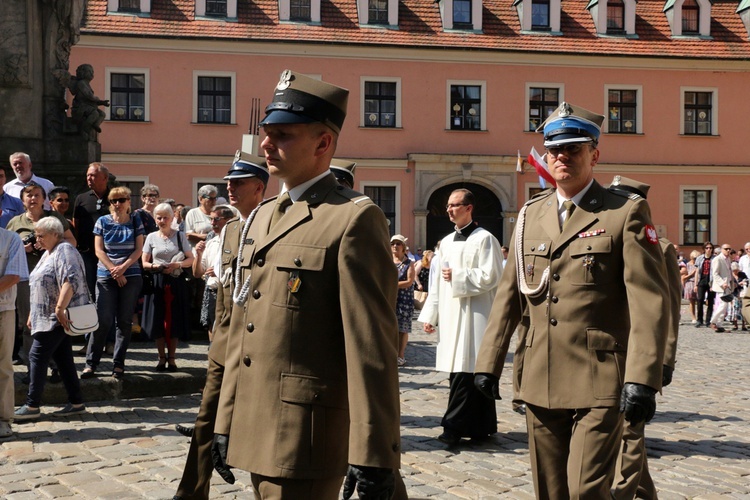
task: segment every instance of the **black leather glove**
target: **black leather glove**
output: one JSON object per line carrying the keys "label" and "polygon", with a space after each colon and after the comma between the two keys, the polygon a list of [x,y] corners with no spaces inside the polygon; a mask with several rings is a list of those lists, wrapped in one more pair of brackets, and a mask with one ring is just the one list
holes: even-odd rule
{"label": "black leather glove", "polygon": [[634,383],[625,383],[621,393],[620,404],[620,412],[624,414],[625,419],[632,423],[647,422],[651,420],[655,414],[656,404],[655,395],[657,391],[650,387],[645,385]]}
{"label": "black leather glove", "polygon": [[395,492],[395,477],[393,469],[365,466],[349,465],[341,497],[345,500],[351,498],[355,490],[357,491],[360,499],[365,500],[390,500]]}
{"label": "black leather glove", "polygon": [[499,393],[499,378],[493,374],[485,373],[475,373],[474,385],[483,395],[489,399],[500,400],[502,399]]}
{"label": "black leather glove", "polygon": [[224,434],[214,434],[211,452],[214,468],[217,471],[224,481],[230,484],[234,484],[235,480],[235,477],[227,464],[227,453],[229,436]]}
{"label": "black leather glove", "polygon": [[667,365],[663,365],[662,387],[665,387],[671,384],[673,376],[674,368],[671,367]]}

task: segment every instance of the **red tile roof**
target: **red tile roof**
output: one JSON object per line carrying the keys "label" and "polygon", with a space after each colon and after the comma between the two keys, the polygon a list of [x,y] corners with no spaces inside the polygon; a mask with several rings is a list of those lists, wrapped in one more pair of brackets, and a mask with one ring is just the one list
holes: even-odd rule
{"label": "red tile roof", "polygon": [[665,0],[639,0],[636,10],[636,39],[597,36],[590,12],[585,9],[587,0],[562,1],[561,36],[521,33],[519,20],[512,0],[483,0],[483,33],[443,31],[438,4],[431,0],[400,0],[399,5],[399,29],[359,27],[355,0],[321,0],[321,24],[279,23],[278,0],[238,0],[237,23],[195,17],[195,0],[153,0],[150,17],[107,13],[107,0],[88,0],[82,32],[86,34],[149,37],[240,40],[264,42],[268,41],[449,49],[627,56],[649,56],[746,60],[750,59],[750,41],[747,30],[736,12],[738,0],[714,0],[712,8],[711,40],[694,37],[673,38],[663,9]]}

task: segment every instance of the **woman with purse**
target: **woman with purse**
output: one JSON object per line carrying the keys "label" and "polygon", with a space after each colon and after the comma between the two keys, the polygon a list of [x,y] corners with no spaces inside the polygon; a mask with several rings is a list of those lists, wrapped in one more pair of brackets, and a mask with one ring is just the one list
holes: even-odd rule
{"label": "woman with purse", "polygon": [[97,266],[97,307],[99,314],[99,327],[94,334],[90,335],[86,356],[86,366],[81,375],[82,380],[93,377],[100,362],[105,342],[116,318],[116,326],[112,376],[117,379],[124,377],[125,359],[130,340],[133,314],[142,286],[140,260],[144,237],[144,228],[139,216],[131,213],[131,191],[126,187],[114,187],[109,191],[108,198],[111,214],[100,217],[96,222],[93,230],[95,252],[99,262]]}
{"label": "woman with purse", "polygon": [[29,276],[30,296],[30,312],[27,323],[33,340],[29,356],[30,381],[26,404],[15,411],[14,421],[37,420],[41,415],[40,405],[45,383],[45,376],[50,359],[54,359],[68,395],[68,405],[52,414],[60,416],[75,415],[86,411],[74,362],[70,339],[65,330],[71,326],[65,310],[69,307],[78,306],[90,303],[90,297],[81,256],[72,244],[64,240],[65,231],[61,222],[56,217],[44,217],[35,224],[35,236],[40,247],[45,251]]}
{"label": "woman with purse", "polygon": [[175,355],[178,340],[188,340],[190,332],[190,293],[184,270],[191,268],[194,258],[185,233],[172,229],[174,214],[172,207],[166,203],[161,203],[154,210],[154,216],[159,229],[147,236],[143,247],[142,260],[144,271],[153,273],[153,288],[152,293],[145,295],[141,327],[148,337],[156,342],[159,358],[155,371],[176,371]]}

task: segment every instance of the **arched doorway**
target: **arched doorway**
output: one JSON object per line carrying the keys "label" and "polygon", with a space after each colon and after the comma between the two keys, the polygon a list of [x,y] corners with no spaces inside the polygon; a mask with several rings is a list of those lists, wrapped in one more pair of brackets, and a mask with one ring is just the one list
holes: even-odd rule
{"label": "arched doorway", "polygon": [[478,184],[470,183],[454,183],[439,188],[430,196],[427,208],[428,212],[426,219],[426,248],[430,249],[434,247],[438,241],[455,229],[448,216],[445,209],[452,190],[463,188],[470,190],[475,196],[477,204],[474,211],[474,219],[479,225],[493,234],[502,245],[503,241],[503,227],[502,206],[497,196],[489,189]]}

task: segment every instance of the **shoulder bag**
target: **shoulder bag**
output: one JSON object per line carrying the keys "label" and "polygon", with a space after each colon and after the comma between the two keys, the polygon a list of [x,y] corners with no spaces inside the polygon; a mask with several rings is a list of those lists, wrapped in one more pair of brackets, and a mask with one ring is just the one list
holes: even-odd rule
{"label": "shoulder bag", "polygon": [[70,306],[66,309],[66,317],[70,322],[69,327],[65,330],[68,335],[73,336],[77,336],[82,335],[96,331],[99,327],[97,310],[95,303],[84,304],[86,305]]}

